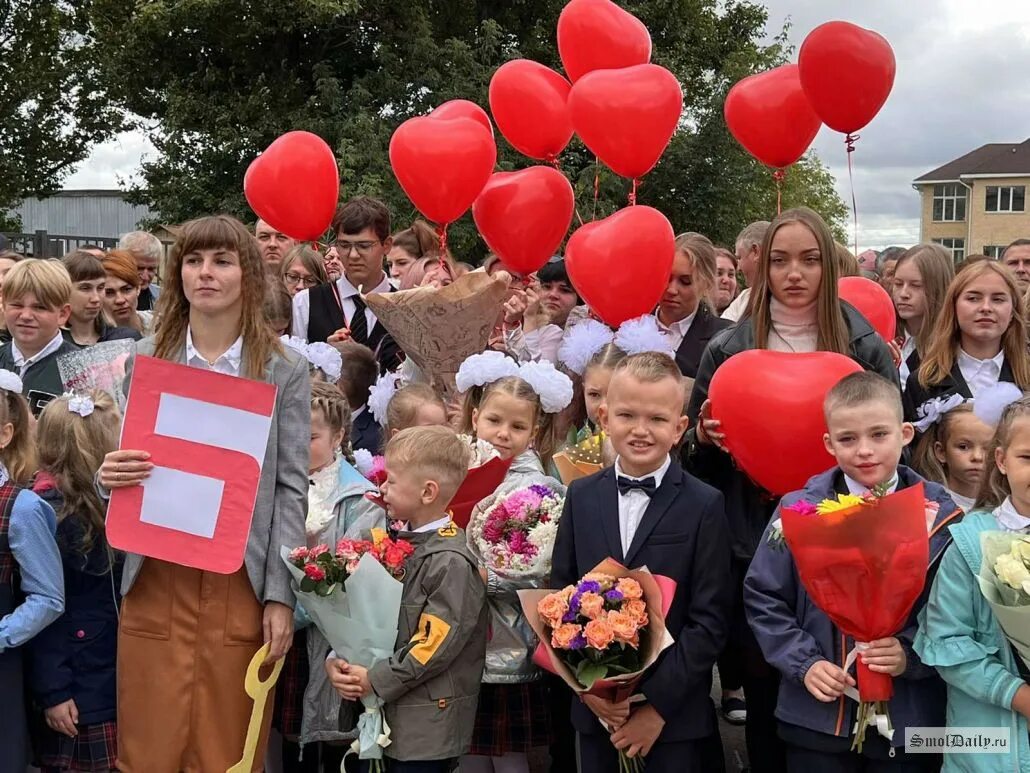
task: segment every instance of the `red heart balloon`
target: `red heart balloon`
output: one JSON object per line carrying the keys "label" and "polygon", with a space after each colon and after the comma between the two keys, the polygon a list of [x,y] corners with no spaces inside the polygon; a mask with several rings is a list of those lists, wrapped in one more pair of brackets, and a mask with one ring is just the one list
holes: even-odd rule
{"label": "red heart balloon", "polygon": [[430,117],[447,120],[460,117],[470,118],[478,122],[488,129],[492,139],[494,135],[494,128],[489,116],[483,108],[471,101],[462,99],[445,101],[430,113]]}
{"label": "red heart balloon", "polygon": [[742,79],[730,89],[724,104],[724,115],[730,132],[747,151],[762,163],[778,170],[797,162],[810,146],[822,123],[807,100],[801,85],[797,65],[789,64]]}
{"label": "red heart balloon", "polygon": [[572,186],[562,174],[551,167],[535,166],[520,171],[494,173],[473,205],[473,216],[477,227],[490,249],[500,257],[505,265],[522,274],[529,274],[541,268],[558,249],[570,226],[575,204]]}
{"label": "red heart balloon", "polygon": [[427,116],[409,119],[399,126],[392,136],[389,150],[391,165],[399,184],[419,211],[430,220],[440,224],[451,223],[467,211],[490,177],[496,160],[496,146],[490,133],[477,121],[464,117],[448,119]]}
{"label": "red heart balloon", "polygon": [[637,18],[609,0],[572,0],[563,9],[557,22],[557,35],[559,54],[567,74],[573,83],[589,72],[600,69],[615,69],[648,63],[651,55],[651,38],[645,25]]}
{"label": "red heart balloon", "polygon": [[520,152],[534,159],[553,160],[567,145],[574,133],[567,105],[571,85],[563,76],[536,62],[524,59],[506,62],[494,73],[489,86],[490,107],[498,127],[506,139]]}
{"label": "red heart balloon", "polygon": [[866,126],[880,110],[892,90],[896,69],[895,57],[889,42],[877,33],[843,21],[834,21],[820,25],[807,36],[800,49],[798,61],[801,83],[812,107],[823,122],[834,130],[850,134]]}
{"label": "red heart balloon", "polygon": [[721,421],[727,449],[741,469],[759,486],[778,496],[803,488],[809,478],[832,467],[836,462],[825,450],[823,439],[826,429],[822,404],[828,391],[846,375],[863,370],[852,358],[832,352],[788,353],[765,350],[749,350],[732,356],[718,367],[710,382],[709,393],[713,418]]}
{"label": "red heart balloon", "polygon": [[675,237],[671,224],[661,212],[648,206],[631,206],[618,211],[608,218],[583,225],[570,238],[566,248],[565,261],[570,280],[587,305],[609,326],[617,327],[627,320],[649,313],[654,309],[667,288],[675,251]]}
{"label": "red heart balloon", "polygon": [[683,100],[679,82],[671,72],[656,65],[645,64],[616,70],[597,70],[585,76],[574,85],[570,93],[569,104],[573,125],[586,146],[617,174],[629,178],[640,178],[653,168],[669,143],[681,117]]}
{"label": "red heart balloon", "polygon": [[321,238],[330,225],[335,214],[340,190],[338,165],[331,149],[318,135],[303,131],[291,131],[279,137],[249,165],[244,178],[244,194],[255,214],[278,231],[300,241],[315,241]]}
{"label": "red heart balloon", "polygon": [[860,312],[885,341],[892,341],[896,334],[896,313],[892,298],[880,284],[864,277],[850,276],[838,279],[838,290],[839,298],[851,304]]}

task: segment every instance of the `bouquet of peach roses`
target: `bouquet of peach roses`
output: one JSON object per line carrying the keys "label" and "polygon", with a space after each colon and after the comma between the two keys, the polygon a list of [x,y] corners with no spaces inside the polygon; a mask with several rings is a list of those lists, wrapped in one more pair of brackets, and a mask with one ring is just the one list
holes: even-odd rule
{"label": "bouquet of peach roses", "polygon": [[[541,642],[534,656],[534,662],[562,678],[577,694],[597,695],[614,702],[621,702],[632,695],[644,672],[673,641],[665,626],[664,619],[676,586],[669,578],[653,575],[645,568],[630,570],[608,558],[575,584],[558,591],[538,590],[520,590],[519,594],[524,613]],[[640,758],[629,759],[620,752],[620,768],[625,771],[642,770]]]}

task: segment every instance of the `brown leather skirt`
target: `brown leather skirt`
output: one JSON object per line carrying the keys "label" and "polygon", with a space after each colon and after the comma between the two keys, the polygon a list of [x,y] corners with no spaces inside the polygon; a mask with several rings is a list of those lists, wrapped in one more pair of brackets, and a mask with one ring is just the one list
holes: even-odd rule
{"label": "brown leather skirt", "polygon": [[[222,575],[147,558],[132,588],[123,601],[118,642],[118,770],[136,773],[220,772],[241,761],[254,701],[246,694],[244,682],[250,660],[263,643],[263,608],[256,597],[244,568],[231,575]],[[275,690],[264,700],[262,730],[252,771],[262,770]]]}

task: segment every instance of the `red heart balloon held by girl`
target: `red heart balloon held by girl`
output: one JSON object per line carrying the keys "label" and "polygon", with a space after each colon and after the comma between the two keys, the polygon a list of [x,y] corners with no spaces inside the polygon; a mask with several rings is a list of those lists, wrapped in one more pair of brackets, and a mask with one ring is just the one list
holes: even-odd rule
{"label": "red heart balloon held by girl", "polygon": [[578,293],[593,312],[612,328],[628,320],[649,313],[654,309],[668,285],[675,252],[675,235],[667,218],[658,210],[642,205],[625,208],[602,220],[583,225],[570,238],[566,248],[565,261],[569,277]]}
{"label": "red heart balloon held by girl", "polygon": [[516,150],[531,158],[551,161],[566,147],[574,132],[566,101],[572,85],[558,73],[534,61],[519,59],[505,63],[494,73],[489,86],[490,107],[500,132]]}
{"label": "red heart balloon held by girl", "polygon": [[821,121],[809,103],[801,84],[797,65],[789,64],[742,79],[730,89],[724,104],[724,114],[728,128],[738,142],[760,162],[776,169],[782,169],[798,161],[811,145],[821,125]]}
{"label": "red heart balloon held by girl", "polygon": [[815,28],[806,38],[799,51],[798,63],[801,83],[814,111],[826,125],[839,132],[850,134],[863,128],[876,116],[892,90],[896,71],[895,57],[889,42],[877,33],[843,21],[832,21]]}
{"label": "red heart balloon held by girl", "polygon": [[569,104],[573,125],[586,146],[617,174],[632,179],[642,177],[654,167],[672,138],[681,117],[683,100],[680,84],[674,75],[664,68],[650,63],[616,70],[597,70],[585,76],[574,85],[570,93]]}
{"label": "red heart balloon held by girl", "polygon": [[280,136],[259,156],[249,166],[244,178],[244,194],[255,214],[278,231],[300,241],[315,241],[321,238],[330,225],[335,214],[339,196],[339,172],[336,159],[330,147],[319,136],[303,131],[293,131]]}
{"label": "red heart balloon held by girl", "polygon": [[651,38],[646,26],[637,18],[609,0],[572,0],[563,9],[557,22],[557,35],[559,54],[568,77],[573,83],[589,72],[600,69],[614,69],[649,63],[651,54]]}
{"label": "red heart balloon held by girl", "polygon": [[768,492],[779,496],[802,488],[809,478],[832,467],[836,462],[825,449],[823,437],[826,431],[823,404],[827,392],[846,375],[861,371],[861,367],[849,357],[832,352],[789,353],[766,350],[749,350],[734,355],[719,366],[712,378],[709,389],[713,418],[721,421],[727,449],[740,468],[757,484]]}
{"label": "red heart balloon held by girl", "polygon": [[391,165],[399,183],[411,201],[424,216],[439,224],[447,224],[461,217],[470,207],[492,174],[496,158],[496,146],[492,137],[482,124],[471,118],[441,119],[431,115],[409,119],[399,126],[392,136],[389,149]]}
{"label": "red heart balloon held by girl", "polygon": [[850,276],[838,279],[838,293],[840,298],[855,307],[885,341],[892,341],[896,334],[897,317],[893,301],[887,291],[878,283],[864,277]]}
{"label": "red heart balloon held by girl", "polygon": [[477,227],[490,249],[499,256],[505,265],[524,275],[537,271],[557,252],[568,231],[575,207],[574,194],[571,184],[561,173],[551,167],[536,166],[514,172],[501,172],[493,174],[473,205],[473,216]]}

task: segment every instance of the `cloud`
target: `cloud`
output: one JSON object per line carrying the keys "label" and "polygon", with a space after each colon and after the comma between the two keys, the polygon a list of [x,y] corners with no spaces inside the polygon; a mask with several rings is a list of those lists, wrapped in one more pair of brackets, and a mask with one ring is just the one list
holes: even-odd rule
{"label": "cloud", "polygon": [[[1025,87],[1025,64],[1030,61],[1030,4],[1024,0],[906,0],[866,0],[862,4],[837,0],[767,0],[769,37],[777,33],[789,16],[792,26],[788,38],[798,48],[811,29],[826,21],[841,19],[878,31],[890,41],[898,64],[894,90],[878,116],[862,131],[852,159],[855,167],[855,191],[858,204],[860,249],[917,242],[919,235],[919,195],[911,188],[912,179],[989,142],[1019,142],[1030,136],[1026,116],[1030,114],[1030,92]],[[843,137],[824,126],[813,146],[836,178],[838,190],[850,207],[851,195]]]}

